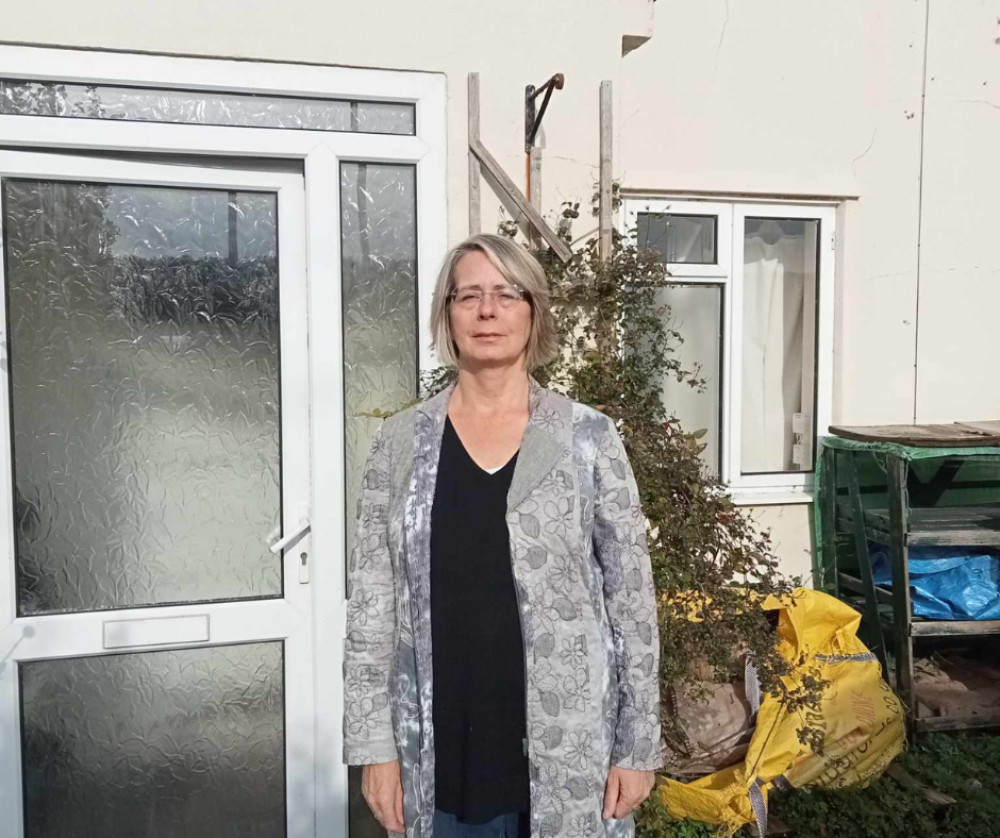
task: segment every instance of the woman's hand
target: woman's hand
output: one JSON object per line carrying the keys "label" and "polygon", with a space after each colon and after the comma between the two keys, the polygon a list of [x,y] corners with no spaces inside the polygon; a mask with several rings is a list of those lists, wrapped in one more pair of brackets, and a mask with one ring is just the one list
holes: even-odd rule
{"label": "woman's hand", "polygon": [[405,833],[403,818],[403,794],[400,776],[400,765],[398,759],[389,762],[364,765],[362,775],[362,793],[367,804],[380,824],[389,832]]}
{"label": "woman's hand", "polygon": [[611,766],[608,776],[602,815],[602,819],[623,818],[640,805],[649,795],[655,783],[655,771],[625,769],[618,766]]}

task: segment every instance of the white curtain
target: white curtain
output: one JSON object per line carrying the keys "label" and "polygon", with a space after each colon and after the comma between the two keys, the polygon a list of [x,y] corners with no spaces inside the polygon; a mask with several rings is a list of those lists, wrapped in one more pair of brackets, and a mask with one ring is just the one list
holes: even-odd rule
{"label": "white curtain", "polygon": [[[793,461],[793,415],[802,412],[811,413],[811,387],[803,404],[804,333],[812,335],[813,313],[809,313],[809,323],[804,323],[804,298],[814,299],[815,277],[815,222],[748,219],[744,245],[743,316],[742,442],[741,469],[744,473],[798,470],[804,466]],[[804,356],[810,369],[804,379],[811,380],[812,352]]]}
{"label": "white curtain", "polygon": [[679,420],[683,429],[689,433],[702,429],[708,431],[700,441],[706,446],[701,459],[716,477],[720,472],[720,410],[721,388],[720,376],[722,347],[722,291],[719,285],[682,285],[669,285],[658,292],[658,303],[668,305],[670,309],[669,327],[681,335],[683,342],[675,347],[675,357],[685,371],[700,367],[698,376],[706,381],[705,391],[694,389],[686,382],[678,382],[672,373],[662,377],[662,395],[667,411]]}

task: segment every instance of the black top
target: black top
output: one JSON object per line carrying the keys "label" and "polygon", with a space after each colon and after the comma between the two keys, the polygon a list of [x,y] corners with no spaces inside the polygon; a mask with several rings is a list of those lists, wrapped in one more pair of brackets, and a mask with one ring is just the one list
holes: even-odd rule
{"label": "black top", "polygon": [[433,660],[433,713],[435,748],[435,806],[467,823],[484,823],[500,814],[529,810],[528,762],[522,746],[526,736],[524,651],[511,565],[509,538],[505,517],[507,497],[517,455],[494,474],[481,469],[468,455],[448,418],[444,430],[432,514],[431,543],[431,613]]}

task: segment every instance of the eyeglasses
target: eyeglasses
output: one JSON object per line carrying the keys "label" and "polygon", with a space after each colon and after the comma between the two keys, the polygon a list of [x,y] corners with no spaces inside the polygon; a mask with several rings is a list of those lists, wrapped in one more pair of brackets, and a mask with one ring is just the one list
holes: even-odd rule
{"label": "eyeglasses", "polygon": [[477,288],[453,289],[447,298],[461,308],[471,310],[477,308],[487,296],[491,296],[501,309],[511,309],[518,303],[528,298],[528,292],[518,286],[509,285],[489,291]]}

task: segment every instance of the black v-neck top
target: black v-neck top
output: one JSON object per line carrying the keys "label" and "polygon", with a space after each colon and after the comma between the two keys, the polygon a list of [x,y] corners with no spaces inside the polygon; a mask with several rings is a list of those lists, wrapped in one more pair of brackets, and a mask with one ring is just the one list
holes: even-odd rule
{"label": "black v-neck top", "polygon": [[505,515],[508,491],[518,455],[493,474],[477,466],[463,446],[449,418],[444,429],[432,513],[431,542],[431,605],[436,807],[468,823],[484,823],[498,815],[529,810],[528,765],[523,746],[526,736],[524,652]]}

